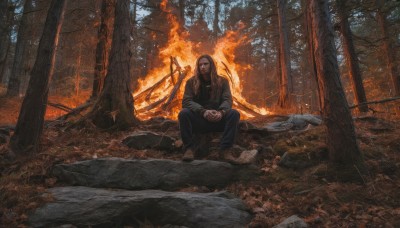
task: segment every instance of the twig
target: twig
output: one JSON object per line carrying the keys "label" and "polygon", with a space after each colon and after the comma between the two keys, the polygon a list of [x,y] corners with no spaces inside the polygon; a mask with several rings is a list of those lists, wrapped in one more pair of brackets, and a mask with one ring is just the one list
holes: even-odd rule
{"label": "twig", "polygon": [[366,184],[366,182],[363,176],[360,171],[356,165],[353,166],[356,168],[356,169],[364,184]]}

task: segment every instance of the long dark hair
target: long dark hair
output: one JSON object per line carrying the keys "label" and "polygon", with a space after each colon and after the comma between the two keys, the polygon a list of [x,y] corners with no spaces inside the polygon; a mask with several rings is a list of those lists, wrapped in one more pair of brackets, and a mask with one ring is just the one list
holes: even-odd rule
{"label": "long dark hair", "polygon": [[204,54],[199,57],[196,62],[195,72],[194,76],[193,87],[194,94],[197,96],[200,92],[200,83],[201,83],[200,79],[201,75],[199,67],[199,62],[202,58],[206,58],[210,63],[210,69],[211,89],[211,98],[215,99],[219,96],[222,90],[222,81],[220,77],[218,77],[217,70],[215,62],[211,56],[206,54]]}

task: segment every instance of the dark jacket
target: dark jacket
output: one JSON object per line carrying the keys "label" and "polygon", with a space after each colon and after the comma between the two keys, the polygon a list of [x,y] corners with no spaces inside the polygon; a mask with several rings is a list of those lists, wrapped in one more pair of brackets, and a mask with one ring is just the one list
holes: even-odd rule
{"label": "dark jacket", "polygon": [[225,112],[229,111],[232,107],[232,96],[228,80],[220,76],[218,76],[222,82],[222,90],[219,96],[214,99],[211,98],[210,95],[209,83],[201,80],[200,91],[198,95],[194,96],[194,87],[193,85],[194,77],[190,78],[187,82],[185,87],[185,91],[183,96],[182,105],[183,108],[187,108],[197,113],[201,114],[210,109],[217,110],[222,110]]}

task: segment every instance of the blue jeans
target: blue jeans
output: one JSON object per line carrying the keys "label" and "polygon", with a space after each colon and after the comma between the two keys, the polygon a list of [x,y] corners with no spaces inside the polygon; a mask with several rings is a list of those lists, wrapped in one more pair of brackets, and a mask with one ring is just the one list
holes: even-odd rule
{"label": "blue jeans", "polygon": [[193,147],[193,134],[196,133],[219,132],[223,132],[223,134],[220,143],[220,149],[223,150],[230,148],[233,144],[238,130],[238,125],[240,118],[240,113],[236,110],[233,109],[229,110],[219,122],[209,122],[203,117],[199,114],[194,112],[187,108],[183,108],[178,115],[180,131],[184,147],[184,151],[185,149]]}

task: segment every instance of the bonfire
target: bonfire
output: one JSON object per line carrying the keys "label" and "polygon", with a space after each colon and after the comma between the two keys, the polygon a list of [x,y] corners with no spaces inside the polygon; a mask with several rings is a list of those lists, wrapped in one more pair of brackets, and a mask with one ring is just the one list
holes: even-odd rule
{"label": "bonfire", "polygon": [[[145,78],[139,81],[137,90],[134,92],[135,106],[137,117],[141,119],[148,119],[155,116],[163,116],[169,118],[176,119],[181,107],[181,101],[183,96],[185,83],[191,76],[195,67],[194,65],[198,56],[202,54],[194,51],[195,44],[188,40],[188,33],[182,32],[177,18],[174,14],[168,13],[168,21],[172,26],[168,36],[167,46],[162,48],[160,55],[163,63],[161,67],[151,70]],[[240,112],[243,119],[246,119],[257,116],[270,114],[266,108],[261,108],[249,103],[242,95],[243,89],[239,73],[251,67],[247,65],[244,66],[234,63],[235,56],[234,54],[237,47],[244,42],[250,42],[246,36],[240,37],[239,31],[245,26],[240,23],[238,31],[227,31],[224,36],[217,41],[211,54],[217,62],[218,71],[220,75],[227,78],[230,82],[231,91],[233,96],[233,106]],[[166,1],[162,0],[161,6],[163,11],[168,12]]]}

